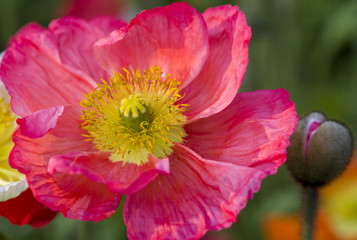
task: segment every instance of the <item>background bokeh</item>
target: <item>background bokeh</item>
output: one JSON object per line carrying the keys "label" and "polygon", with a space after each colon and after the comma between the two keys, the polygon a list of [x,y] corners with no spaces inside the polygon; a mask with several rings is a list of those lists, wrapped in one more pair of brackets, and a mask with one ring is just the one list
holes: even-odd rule
{"label": "background bokeh", "polygon": [[[287,89],[296,105],[298,115],[302,116],[313,110],[323,111],[329,118],[340,120],[350,127],[354,135],[357,126],[357,0],[248,0],[224,1],[214,0],[196,1],[187,1],[202,13],[207,8],[225,4],[238,5],[245,12],[248,23],[252,29],[252,38],[249,50],[250,60],[245,78],[240,91],[251,91],[259,89],[270,89],[283,88]],[[298,211],[300,200],[299,190],[283,166],[277,174],[264,180],[260,190],[241,213],[231,228],[217,232],[209,232],[205,238],[221,240],[240,239],[264,239],[262,224],[269,213],[293,213]],[[126,239],[126,231],[121,210],[111,217],[98,223],[69,220],[60,215],[46,227],[36,230],[28,226],[14,226],[4,219],[0,219],[0,239],[40,239],[67,240],[76,239],[103,240]],[[22,25],[35,20],[45,27],[53,19],[70,13],[69,7],[70,1],[58,0],[0,0],[0,52],[6,48],[6,42]],[[163,0],[127,0],[118,2],[118,15],[128,21],[143,9],[166,5],[173,1]]]}

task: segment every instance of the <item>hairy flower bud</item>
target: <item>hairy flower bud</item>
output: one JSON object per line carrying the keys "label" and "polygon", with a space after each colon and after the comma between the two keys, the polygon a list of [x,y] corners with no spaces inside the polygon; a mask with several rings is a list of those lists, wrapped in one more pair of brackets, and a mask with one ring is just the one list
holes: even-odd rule
{"label": "hairy flower bud", "polygon": [[348,128],[338,122],[326,119],[324,115],[320,113],[314,112],[308,115],[299,122],[295,131],[290,139],[291,144],[287,150],[288,153],[287,166],[294,177],[302,184],[306,186],[313,186],[318,187],[326,184],[336,177],[347,165],[352,154],[353,147],[351,134]]}

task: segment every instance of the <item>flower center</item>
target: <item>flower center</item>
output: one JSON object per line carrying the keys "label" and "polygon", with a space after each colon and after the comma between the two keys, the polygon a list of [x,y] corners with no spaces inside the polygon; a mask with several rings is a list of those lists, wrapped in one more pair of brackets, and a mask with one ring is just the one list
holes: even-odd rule
{"label": "flower center", "polygon": [[9,104],[4,103],[4,99],[0,98],[0,186],[6,185],[10,183],[19,181],[23,179],[23,175],[16,170],[10,167],[8,161],[9,154],[14,145],[11,138],[13,133],[15,129],[15,115],[10,109]]}
{"label": "flower center", "polygon": [[138,118],[140,114],[144,114],[146,111],[146,105],[147,99],[143,97],[139,94],[134,95],[131,95],[127,98],[123,98],[121,101],[120,108],[120,112],[126,117]]}
{"label": "flower center", "polygon": [[114,162],[122,161],[124,165],[126,162],[140,165],[148,161],[148,155],[150,154],[158,158],[163,158],[172,153],[172,147],[174,142],[182,142],[182,137],[186,136],[183,126],[187,118],[182,113],[187,110],[188,105],[176,103],[183,97],[179,94],[179,82],[170,75],[163,76],[160,67],[156,66],[142,72],[138,70],[129,71],[123,68],[124,74],[118,74],[114,72],[114,76],[108,82],[104,81],[94,90],[87,94],[80,104],[84,108],[82,117],[83,123],[81,127],[89,133],[84,136],[93,142],[98,150],[111,153],[110,160]]}
{"label": "flower center", "polygon": [[120,106],[120,111],[123,117],[124,123],[124,125],[133,130],[137,132],[139,132],[142,130],[152,122],[152,120],[148,111],[147,110],[147,104],[148,100],[140,95],[141,94],[137,94],[135,95],[131,95],[127,98],[123,98],[121,101]]}

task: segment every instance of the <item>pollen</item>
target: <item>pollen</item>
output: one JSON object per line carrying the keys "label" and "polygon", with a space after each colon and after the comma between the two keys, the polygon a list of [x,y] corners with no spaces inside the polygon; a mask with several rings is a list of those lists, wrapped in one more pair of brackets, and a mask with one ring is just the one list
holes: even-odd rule
{"label": "pollen", "polygon": [[179,92],[179,88],[180,82],[173,78],[171,74],[163,74],[159,66],[155,66],[143,71],[123,69],[122,73],[118,73],[114,72],[113,77],[107,81],[103,80],[94,90],[87,94],[80,104],[83,107],[81,119],[83,120],[81,127],[88,132],[84,136],[88,141],[92,141],[97,149],[104,152],[110,152],[110,161],[117,162],[130,163],[140,165],[145,164],[148,160],[149,155],[162,159],[171,154],[174,143],[181,143],[186,134],[183,128],[186,118],[183,114],[188,109],[188,105],[177,103],[182,97]]}
{"label": "pollen", "polygon": [[16,116],[11,110],[8,103],[7,105],[1,97],[0,100],[0,187],[23,179],[23,175],[19,173],[16,169],[14,169],[9,166],[8,159],[10,152],[14,145],[11,138],[13,133],[15,129],[15,120]]}

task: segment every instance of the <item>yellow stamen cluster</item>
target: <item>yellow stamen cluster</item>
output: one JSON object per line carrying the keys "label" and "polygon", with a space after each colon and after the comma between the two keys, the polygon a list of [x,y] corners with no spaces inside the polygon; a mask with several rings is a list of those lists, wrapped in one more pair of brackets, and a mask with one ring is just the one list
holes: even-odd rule
{"label": "yellow stamen cluster", "polygon": [[108,81],[104,81],[94,90],[87,94],[80,104],[84,108],[82,117],[83,123],[81,127],[89,132],[85,136],[88,140],[93,142],[98,150],[111,153],[110,160],[114,162],[133,163],[139,165],[148,162],[148,155],[150,154],[158,158],[163,158],[172,153],[172,147],[174,142],[182,142],[182,138],[186,135],[183,128],[186,118],[182,113],[187,110],[188,106],[184,104],[176,104],[182,97],[179,93],[179,82],[170,75],[163,76],[160,67],[154,66],[142,72],[138,70],[129,71],[123,68],[123,74],[118,74],[114,72],[114,76]]}
{"label": "yellow stamen cluster", "polygon": [[22,175],[17,170],[10,167],[8,161],[9,154],[14,145],[11,138],[13,133],[15,129],[15,115],[10,109],[9,104],[4,103],[4,99],[0,98],[0,186],[3,186],[13,182],[16,182],[22,180]]}

